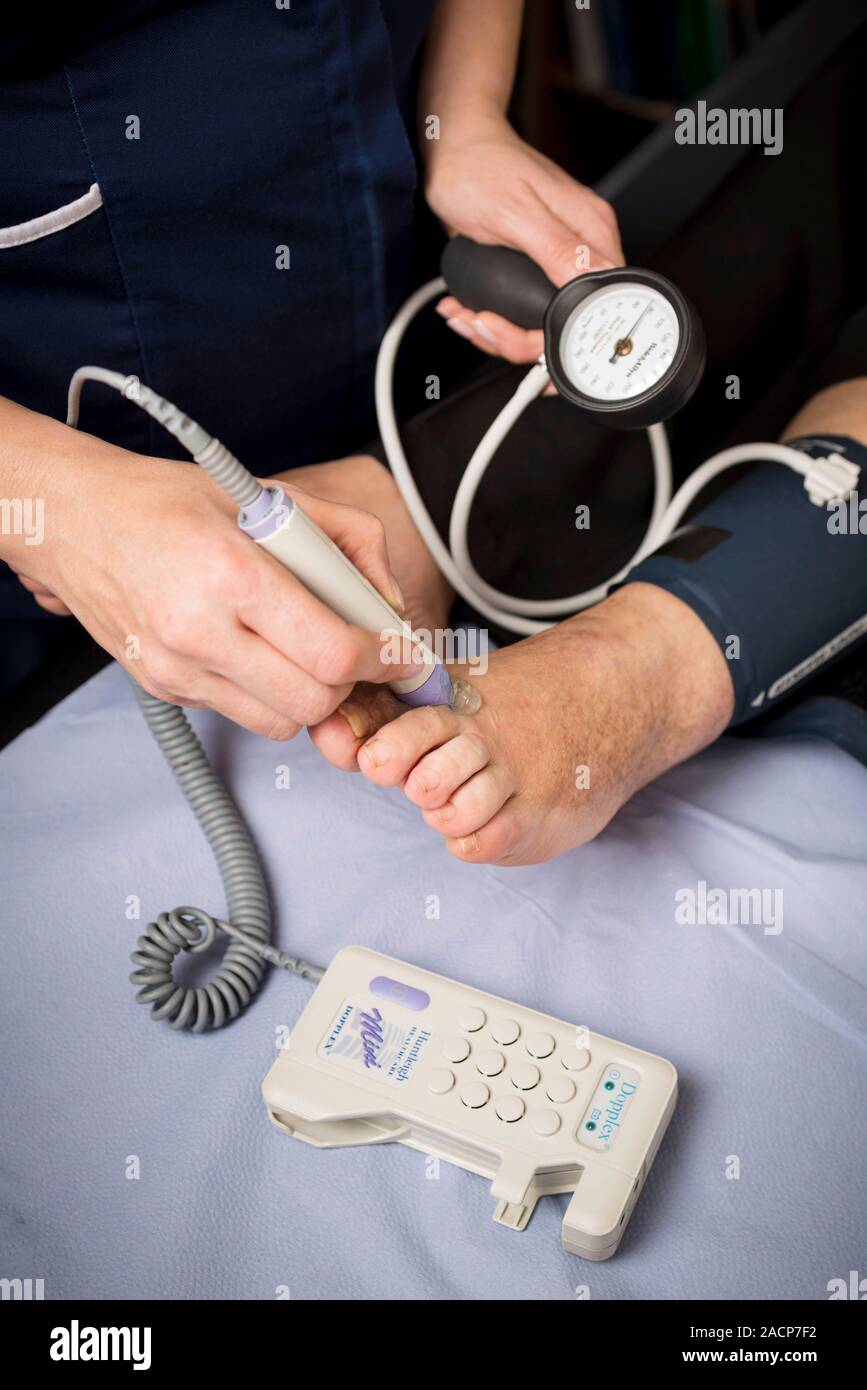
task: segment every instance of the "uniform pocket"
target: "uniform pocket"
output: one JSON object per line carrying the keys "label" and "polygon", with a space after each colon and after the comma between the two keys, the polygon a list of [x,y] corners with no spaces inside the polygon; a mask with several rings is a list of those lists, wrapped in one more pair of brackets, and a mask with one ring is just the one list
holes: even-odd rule
{"label": "uniform pocket", "polygon": [[6,227],[0,227],[0,251],[36,241],[63,230],[102,208],[102,198],[98,183],[93,183],[87,192],[77,199],[58,208],[24,222]]}

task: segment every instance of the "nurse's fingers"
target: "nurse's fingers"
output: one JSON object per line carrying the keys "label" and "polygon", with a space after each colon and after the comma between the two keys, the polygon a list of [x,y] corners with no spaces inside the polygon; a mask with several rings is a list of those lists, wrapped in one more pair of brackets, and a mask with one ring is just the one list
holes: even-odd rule
{"label": "nurse's fingers", "polygon": [[212,674],[225,680],[243,694],[269,709],[277,716],[291,720],[297,726],[315,724],[328,717],[352,690],[351,681],[333,685],[322,683],[277,651],[259,636],[238,625],[230,639],[221,645],[220,656],[215,653],[203,678],[204,684]]}
{"label": "nurse's fingers", "polygon": [[168,703],[187,708],[211,708],[255,735],[277,741],[289,741],[299,732],[300,724],[285,715],[278,713],[225,678],[215,673],[198,671],[188,682],[182,678],[185,689],[180,691],[153,679],[140,662],[123,662],[124,667],[148,693]]}
{"label": "nurse's fingers", "polygon": [[35,602],[46,611],[56,616],[71,616],[71,611],[63,601],[50,594],[34,594]]}
{"label": "nurse's fingers", "polygon": [[592,190],[569,177],[555,165],[547,165],[548,177],[539,190],[541,195],[558,219],[568,227],[578,229],[583,236],[576,238],[597,247],[600,254],[615,264],[624,264],[624,254],[616,214],[612,206]]}
{"label": "nurse's fingers", "polygon": [[20,582],[25,589],[32,594],[37,604],[46,611],[57,616],[70,616],[70,611],[66,604],[40,583],[31,579],[17,571],[15,571]]}
{"label": "nurse's fingers", "polygon": [[425,658],[421,652],[405,643],[395,643],[394,634],[369,632],[346,623],[316,598],[287,570],[275,559],[257,548],[256,556],[259,566],[256,583],[237,605],[235,613],[244,625],[261,636],[278,652],[321,684],[333,687],[348,687],[361,680],[377,684],[416,675]]}
{"label": "nurse's fingers", "polygon": [[[521,208],[520,220],[508,229],[509,244],[526,254],[541,267],[555,286],[561,286],[586,271],[610,268],[614,263],[616,247],[594,204],[589,204],[583,216],[577,207],[574,219],[562,219],[534,189]],[[587,191],[576,185],[583,197],[580,201],[585,204]]]}
{"label": "nurse's fingers", "polygon": [[291,740],[299,732],[301,725],[289,717],[278,713],[229,681],[217,674],[208,674],[201,680],[201,702],[253,733],[270,740],[285,742]]}
{"label": "nurse's fingers", "polygon": [[271,738],[291,738],[301,726],[325,718],[350,691],[351,685],[326,686],[280,654],[260,637],[236,622],[217,621],[206,625],[193,648],[182,655],[157,642],[145,641],[135,662],[129,662],[128,669],[152,693],[173,703],[212,707],[250,729]]}
{"label": "nurse's fingers", "polygon": [[404,612],[404,599],[397,580],[392,571],[387,549],[385,528],[379,517],[365,510],[348,505],[324,500],[284,482],[282,486],[287,493],[295,497],[304,510],[399,613]]}
{"label": "nurse's fingers", "polygon": [[[602,250],[595,241],[583,241],[536,198],[534,202],[535,217],[523,232],[520,248],[540,264],[554,284],[562,285],[585,271],[611,268],[614,263],[607,248]],[[516,364],[538,360],[544,350],[544,335],[541,329],[525,329],[488,310],[474,311],[466,308],[453,296],[445,296],[435,308],[455,333],[470,340],[481,350]],[[580,264],[575,257],[579,250],[581,254]]]}
{"label": "nurse's fingers", "polygon": [[452,296],[448,296],[437,304],[437,312],[443,317],[452,331],[472,342],[480,350],[514,363],[523,363],[537,360],[544,350],[544,336],[541,330],[527,330],[490,311],[474,311],[466,308]]}

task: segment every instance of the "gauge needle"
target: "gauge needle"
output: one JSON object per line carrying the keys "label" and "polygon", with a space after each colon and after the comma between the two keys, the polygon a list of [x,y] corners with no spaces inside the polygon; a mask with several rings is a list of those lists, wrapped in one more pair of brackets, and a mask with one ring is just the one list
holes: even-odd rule
{"label": "gauge needle", "polygon": [[618,351],[619,344],[629,343],[634,333],[649,310],[651,306],[647,305],[639,316],[632,327],[627,334],[617,340],[613,356],[609,360],[609,364],[615,364],[619,357],[626,354]]}

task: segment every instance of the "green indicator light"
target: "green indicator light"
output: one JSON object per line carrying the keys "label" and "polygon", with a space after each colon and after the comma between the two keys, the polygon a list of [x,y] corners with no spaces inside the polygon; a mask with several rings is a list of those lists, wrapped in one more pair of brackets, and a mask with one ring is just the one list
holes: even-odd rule
{"label": "green indicator light", "polygon": [[587,1121],[585,1128],[589,1131],[595,1131],[596,1127],[596,1123],[593,1121]]}
{"label": "green indicator light", "polygon": [[609,1080],[604,1083],[604,1088],[609,1091],[615,1090],[615,1082]]}

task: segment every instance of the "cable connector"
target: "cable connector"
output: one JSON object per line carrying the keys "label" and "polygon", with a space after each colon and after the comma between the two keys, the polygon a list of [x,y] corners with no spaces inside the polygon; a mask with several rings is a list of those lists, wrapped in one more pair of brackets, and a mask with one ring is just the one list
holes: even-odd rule
{"label": "cable connector", "polygon": [[322,967],[287,954],[270,945],[261,949],[259,953],[263,959],[272,965],[286,970],[303,978],[316,983],[322,978],[324,971]]}
{"label": "cable connector", "polygon": [[817,506],[824,507],[831,503],[845,500],[858,484],[860,473],[860,467],[848,460],[838,453],[832,453],[824,457],[814,458],[807,456],[808,464],[804,476],[804,486],[812,503]]}
{"label": "cable connector", "polygon": [[[216,938],[217,928],[273,966],[281,968],[315,982],[322,978],[324,968],[289,954],[232,923],[207,913],[200,908],[182,907],[167,915],[172,925],[186,937],[183,948],[192,954],[200,954],[210,949]],[[134,962],[140,964],[137,957],[133,957]]]}

